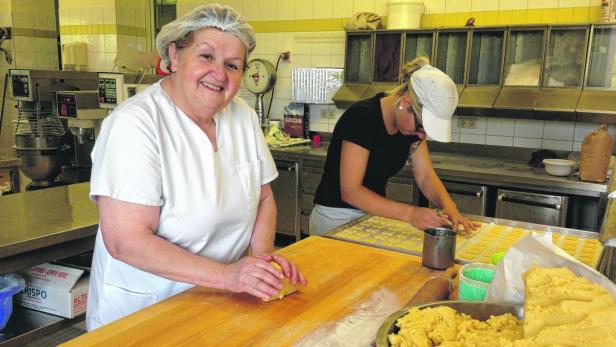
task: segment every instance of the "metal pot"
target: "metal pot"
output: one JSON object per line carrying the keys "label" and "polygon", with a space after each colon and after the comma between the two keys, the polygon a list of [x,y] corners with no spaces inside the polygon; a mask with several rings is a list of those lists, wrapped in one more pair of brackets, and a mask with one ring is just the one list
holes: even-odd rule
{"label": "metal pot", "polygon": [[422,265],[432,269],[443,270],[449,267],[453,266],[455,260],[456,234],[452,229],[440,227],[442,228],[429,228],[424,231],[422,259]]}

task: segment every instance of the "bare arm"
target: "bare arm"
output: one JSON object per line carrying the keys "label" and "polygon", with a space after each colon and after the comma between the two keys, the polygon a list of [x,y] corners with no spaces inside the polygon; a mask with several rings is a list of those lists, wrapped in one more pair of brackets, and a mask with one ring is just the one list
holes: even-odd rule
{"label": "bare arm", "polygon": [[268,254],[274,252],[274,243],[276,227],[277,209],[273,193],[270,184],[266,184],[261,186],[260,198],[256,220],[250,244],[252,253],[254,255]]}
{"label": "bare arm", "polygon": [[156,235],[155,231],[158,227],[160,208],[131,203],[101,196],[99,200],[99,208],[101,232],[106,247],[112,257],[147,272],[172,280],[189,283],[200,286],[247,293],[263,299],[275,294],[282,287],[279,278],[283,277],[270,263],[272,256],[255,257],[247,256],[231,264],[224,264],[192,253]]}
{"label": "bare arm", "polygon": [[296,265],[282,256],[274,254],[274,242],[275,238],[277,209],[275,199],[270,184],[261,185],[261,192],[257,216],[251,240],[251,244],[252,254],[261,258],[267,261],[275,261],[280,265],[284,276],[288,277],[293,285],[299,284],[306,285],[307,283],[302,273]]}
{"label": "bare arm", "polygon": [[363,182],[368,162],[369,154],[368,150],[351,142],[343,141],[341,152],[340,173],[341,195],[342,200],[351,205],[369,214],[404,221],[412,224],[421,229],[432,226],[442,225],[446,220],[435,213],[428,214],[429,209],[415,207],[385,198],[365,187]]}
{"label": "bare arm", "polygon": [[422,141],[415,152],[410,157],[412,172],[419,187],[422,192],[431,202],[440,207],[450,220],[453,225],[454,230],[457,230],[459,224],[463,225],[466,231],[474,230],[478,227],[475,224],[460,213],[455,203],[450,196],[439,177],[434,170],[427,146],[426,141]]}
{"label": "bare arm", "polygon": [[176,245],[154,234],[158,227],[160,208],[121,201],[100,195],[99,199],[100,225],[103,239],[106,247],[112,257],[145,271],[173,280],[214,288],[224,288],[223,271],[223,265],[211,260],[191,253]]}

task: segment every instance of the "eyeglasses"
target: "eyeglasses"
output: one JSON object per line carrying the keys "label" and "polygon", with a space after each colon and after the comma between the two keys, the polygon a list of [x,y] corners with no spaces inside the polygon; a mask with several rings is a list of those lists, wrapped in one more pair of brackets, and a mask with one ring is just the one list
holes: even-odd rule
{"label": "eyeglasses", "polygon": [[413,115],[414,120],[415,124],[416,132],[421,132],[425,133],[425,128],[424,130],[423,125],[419,118],[418,118],[416,113],[413,109],[412,106],[408,106],[407,109],[407,111]]}

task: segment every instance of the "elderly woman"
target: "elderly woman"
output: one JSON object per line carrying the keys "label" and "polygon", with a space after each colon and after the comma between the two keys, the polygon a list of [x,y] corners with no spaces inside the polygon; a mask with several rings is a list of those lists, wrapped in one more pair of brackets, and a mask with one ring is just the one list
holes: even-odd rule
{"label": "elderly woman", "polygon": [[[420,57],[406,64],[403,68],[404,83],[394,90],[387,93],[380,93],[371,98],[357,102],[344,113],[335,126],[328,152],[323,174],[314,199],[315,205],[310,217],[310,234],[321,234],[367,213],[407,222],[420,229],[450,224],[457,230],[459,224],[467,231],[475,229],[476,225],[461,214],[433,169],[425,138],[426,134],[435,140],[448,142],[450,138],[451,118],[457,105],[458,96],[455,84],[447,75],[429,64],[428,58]],[[384,194],[387,180],[398,172],[408,159],[410,163],[415,180],[423,194],[432,202],[443,209],[443,213],[432,209],[417,207],[387,199]]]}
{"label": "elderly woman", "polygon": [[[234,9],[215,4],[199,7],[163,28],[156,40],[158,50],[171,75],[119,106],[105,121],[92,154],[93,164],[90,197],[99,204],[100,220],[93,260],[87,314],[87,326],[90,331],[196,285],[244,293],[263,299],[277,293],[284,275],[294,284],[307,284],[296,265],[274,253],[276,206],[269,183],[277,177],[277,172],[254,112],[242,99],[235,98],[249,54],[255,47],[253,30]],[[282,272],[271,265],[272,260],[280,265]]]}

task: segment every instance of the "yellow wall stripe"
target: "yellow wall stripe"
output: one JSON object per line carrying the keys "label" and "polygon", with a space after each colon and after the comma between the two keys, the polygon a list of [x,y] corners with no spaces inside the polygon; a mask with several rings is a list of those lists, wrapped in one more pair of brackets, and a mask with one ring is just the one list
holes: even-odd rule
{"label": "yellow wall stripe", "polygon": [[[589,7],[523,9],[496,11],[461,12],[453,13],[444,13],[422,14],[420,28],[445,27],[463,27],[469,17],[475,17],[475,26],[489,26],[531,24],[595,23],[600,21],[601,8],[597,6]],[[326,18],[322,19],[254,21],[248,21],[257,33],[295,32],[341,31],[348,18]],[[386,17],[382,17],[385,23]]]}
{"label": "yellow wall stripe", "polygon": [[50,38],[57,39],[57,31],[47,30],[34,29],[26,28],[12,27],[11,30],[13,36],[22,36],[31,37],[46,38]]}
{"label": "yellow wall stripe", "polygon": [[89,34],[93,35],[102,34],[116,34],[121,35],[145,37],[146,35],[146,29],[144,28],[131,26],[110,24],[99,24],[97,25],[78,25],[60,26],[60,31],[61,35],[80,35]]}
{"label": "yellow wall stripe", "polygon": [[[591,7],[550,8],[536,9],[520,9],[512,10],[444,13],[422,14],[420,28],[457,27],[463,27],[470,16],[475,18],[475,26],[494,26],[528,24],[534,24],[595,23],[600,21],[601,8],[597,6]],[[291,20],[249,21],[256,33],[299,32],[342,31],[344,23],[350,19],[347,18],[325,18],[321,19]],[[112,34],[146,37],[146,28],[112,24],[100,24],[98,25],[73,25],[60,27],[60,33],[64,35],[97,34]],[[385,24],[387,17],[382,17]]]}

